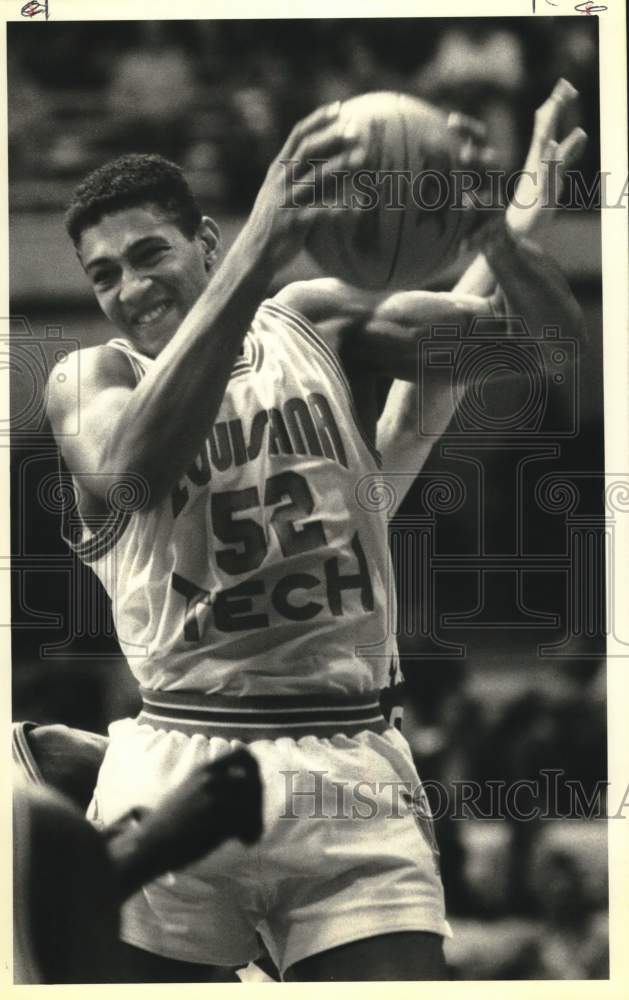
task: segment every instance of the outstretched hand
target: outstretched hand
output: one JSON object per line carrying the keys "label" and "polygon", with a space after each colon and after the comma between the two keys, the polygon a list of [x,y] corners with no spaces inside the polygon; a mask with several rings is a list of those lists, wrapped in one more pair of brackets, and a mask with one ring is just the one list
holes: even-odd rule
{"label": "outstretched hand", "polygon": [[587,143],[587,134],[578,126],[574,127],[560,140],[561,130],[566,128],[566,122],[575,112],[579,94],[567,80],[562,78],[558,81],[549,97],[536,111],[531,142],[523,170],[517,182],[512,200],[504,214],[497,218],[491,213],[486,224],[468,240],[468,248],[481,251],[462,276],[453,290],[459,294],[489,295],[495,286],[499,265],[490,268],[486,249],[497,236],[498,242],[503,238],[502,232],[506,223],[511,233],[521,237],[536,238],[552,219],[563,187],[566,171],[576,163]]}
{"label": "outstretched hand", "polygon": [[513,197],[506,213],[506,221],[512,231],[525,236],[537,233],[545,221],[550,221],[562,190],[566,170],[575,164],[582,154],[587,142],[587,135],[581,127],[574,127],[562,140],[558,139],[570,114],[574,111],[579,95],[577,91],[566,79],[560,78],[548,99],[535,112],[533,133],[523,172],[517,183]]}
{"label": "outstretched hand", "polygon": [[[524,169],[517,183],[513,197],[504,217],[494,219],[474,236],[471,243],[484,254],[484,259],[498,285],[490,299],[495,312],[523,317],[530,330],[539,334],[546,324],[559,325],[562,330],[575,334],[584,332],[582,313],[565,279],[554,261],[530,240],[537,237],[552,218],[560,196],[566,172],[581,156],[588,137],[582,128],[575,126],[560,140],[567,119],[574,113],[579,94],[566,79],[560,79],[547,100],[536,111],[532,138]],[[479,291],[465,275],[457,287],[459,291]]]}

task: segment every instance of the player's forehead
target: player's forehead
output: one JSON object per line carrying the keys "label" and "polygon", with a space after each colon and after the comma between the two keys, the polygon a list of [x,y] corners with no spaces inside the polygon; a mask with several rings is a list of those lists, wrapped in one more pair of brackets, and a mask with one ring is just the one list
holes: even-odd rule
{"label": "player's forehead", "polygon": [[86,228],[81,235],[78,247],[83,266],[87,268],[94,261],[103,257],[114,258],[124,256],[134,245],[151,238],[164,239],[170,242],[185,239],[178,225],[166,210],[155,204],[145,204],[122,208],[104,215],[94,224]]}

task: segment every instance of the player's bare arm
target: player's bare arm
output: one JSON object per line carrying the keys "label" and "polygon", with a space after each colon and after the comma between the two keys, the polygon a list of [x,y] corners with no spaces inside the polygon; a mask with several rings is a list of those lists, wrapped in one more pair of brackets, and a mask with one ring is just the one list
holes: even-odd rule
{"label": "player's bare arm", "polygon": [[[276,298],[301,312],[326,335],[340,354],[347,340],[353,359],[371,373],[409,382],[417,381],[418,342],[429,335],[433,325],[454,325],[463,330],[478,316],[495,314],[497,296],[471,294],[457,288],[451,292],[402,291],[391,293],[374,293],[354,288],[332,277],[288,285]],[[559,269],[549,256],[530,241],[516,237],[506,226],[494,228],[485,234],[485,246],[492,249],[487,267],[492,268],[494,290],[498,281],[511,309],[527,317],[534,330],[542,323],[562,323],[564,329],[580,329],[582,325],[580,308]]]}
{"label": "player's bare arm", "polygon": [[[79,478],[92,507],[104,503],[111,486],[139,476],[148,487],[149,507],[159,502],[193,460],[216,417],[234,363],[247,330],[276,270],[298,251],[314,212],[298,185],[294,191],[293,208],[282,207],[285,197],[283,159],[297,160],[307,171],[309,158],[324,158],[329,172],[351,165],[357,166],[362,154],[355,141],[337,127],[337,106],[321,109],[299,123],[270,167],[251,214],[230,252],[172,337],[158,352],[155,364],[136,387],[128,363],[113,356],[116,350],[106,346],[82,354],[77,385],[50,378],[48,415],[69,469]],[[177,235],[162,227],[161,242],[150,233],[150,219],[139,218],[139,237],[130,247],[116,230],[106,247],[116,247],[104,257],[94,229],[88,229],[78,251],[85,269],[90,276],[99,302],[124,319],[134,310],[149,310],[129,318],[140,326],[152,308],[163,308],[161,303],[140,304],[142,284],[149,282],[156,268],[167,266]],[[215,241],[208,220],[204,220],[191,245],[212,256]],[[80,407],[80,434],[73,438],[62,433]],[[320,182],[323,187],[329,174],[324,173]],[[312,186],[307,188],[308,201],[312,198]],[[147,243],[149,256],[142,256]]]}
{"label": "player's bare arm", "polygon": [[[500,302],[496,304],[500,314],[521,317],[533,336],[539,336],[545,325],[553,325],[577,338],[586,347],[586,331],[582,311],[561,271],[554,261],[535,244],[513,234],[506,225],[486,237],[484,253],[486,264],[491,269],[500,285]],[[384,469],[389,471],[418,472],[430,452],[436,428],[445,430],[455,411],[458,400],[469,384],[462,384],[453,391],[450,369],[428,368],[422,374],[423,408],[430,407],[432,432],[429,438],[419,435],[418,427],[419,387],[401,374],[393,383],[377,426],[377,446],[382,456]],[[458,320],[453,309],[452,321],[464,336],[474,318],[496,314],[496,305],[489,299],[468,297],[454,291],[450,298],[459,310]],[[407,308],[414,313],[420,305],[411,299],[400,299],[400,308]],[[436,314],[433,323],[444,323]],[[503,335],[509,336],[508,322]],[[429,337],[429,329],[419,336]],[[416,344],[415,363],[418,357]]]}
{"label": "player's bare arm", "polygon": [[[564,78],[558,81],[549,97],[536,111],[530,145],[522,173],[517,183],[513,198],[506,211],[506,221],[512,232],[525,237],[536,237],[552,222],[554,211],[566,171],[578,161],[587,143],[587,135],[581,127],[573,127],[560,142],[559,137],[564,123],[575,111],[579,95],[577,90]],[[495,286],[495,276],[482,252],[467,269],[455,287],[455,291],[483,295],[491,293]]]}
{"label": "player's bare arm", "polygon": [[[376,441],[385,469],[419,472],[436,438],[423,438],[418,432],[418,347],[418,342],[430,335],[432,325],[439,324],[466,330],[475,317],[506,310],[506,304],[495,286],[499,280],[507,297],[509,311],[523,316],[532,331],[549,322],[585,337],[581,311],[556,263],[534,246],[510,239],[503,223],[479,234],[478,245],[490,248],[475,259],[450,294],[409,291],[390,293],[362,291],[331,278],[293,284],[279,293],[282,301],[305,314],[330,340],[339,353],[351,358],[353,384],[361,390],[363,419],[370,430],[373,402],[362,389],[379,374],[394,379],[383,411],[377,423]],[[531,144],[523,172],[505,216],[509,231],[520,237],[536,236],[552,219],[550,185],[561,184],[565,171],[580,157],[587,137],[580,127],[573,128],[559,143],[561,124],[574,108],[579,93],[566,81],[560,79],[546,102],[536,112]],[[434,370],[423,380],[424,406],[430,407],[432,428],[446,429],[457,403],[449,379]]]}
{"label": "player's bare arm", "polygon": [[[352,330],[352,352],[358,360],[386,375],[408,380],[413,378],[408,368],[416,362],[413,331],[427,328],[433,309],[433,323],[464,320],[468,312],[492,312],[490,297],[496,290],[496,277],[482,252],[461,278],[451,293],[405,292],[376,292],[355,288],[335,278],[327,278],[292,283],[278,294],[278,300],[300,311],[314,324],[325,330],[338,348],[343,330]],[[534,237],[550,222],[553,212],[549,206],[556,203],[551,187],[562,182],[565,171],[577,161],[588,138],[580,127],[573,128],[560,143],[557,138],[563,121],[574,107],[579,94],[568,81],[560,79],[547,100],[536,112],[530,149],[511,204],[507,207],[506,222],[512,232],[525,237]],[[477,239],[479,243],[484,239],[482,230]]]}
{"label": "player's bare arm", "polygon": [[302,313],[340,355],[347,350],[356,364],[363,366],[368,373],[411,381],[417,378],[417,341],[428,333],[434,323],[463,323],[481,311],[491,312],[489,297],[462,293],[417,291],[375,292],[356,288],[334,277],[291,283],[278,293],[276,300]]}
{"label": "player's bare arm", "polygon": [[[533,246],[517,246],[502,226],[493,232],[479,234],[478,242],[492,248],[488,255],[481,253],[468,268],[453,290],[453,296],[489,296],[492,309],[504,312],[507,306],[496,288],[497,279],[509,286],[508,309],[525,317],[532,331],[545,323],[560,322],[564,330],[585,337],[582,314],[556,263]],[[564,79],[558,81],[550,96],[536,112],[529,153],[512,202],[507,208],[506,223],[510,232],[525,238],[536,237],[551,221],[558,191],[551,197],[551,184],[561,185],[566,170],[576,162],[582,153],[588,137],[580,127],[574,127],[559,143],[558,138],[563,122],[574,110],[579,93]],[[395,381],[391,387],[378,427],[377,441],[385,466],[398,471],[418,471],[427,457],[435,437],[425,438],[418,433],[418,389],[405,382]],[[423,391],[431,393],[429,399],[424,398],[423,405],[430,407],[433,427],[445,430],[457,405],[450,388],[440,384],[431,371],[431,384],[424,380]]]}
{"label": "player's bare arm", "polygon": [[[490,312],[490,300],[477,296],[419,291],[375,292],[357,288],[335,278],[321,278],[289,284],[276,297],[277,301],[298,311],[309,320],[342,361],[354,398],[354,403],[366,433],[375,442],[378,415],[376,379],[383,377],[405,383],[417,381],[418,342],[429,336],[433,324],[468,326],[475,315]],[[412,420],[411,411],[406,406],[403,420]]]}

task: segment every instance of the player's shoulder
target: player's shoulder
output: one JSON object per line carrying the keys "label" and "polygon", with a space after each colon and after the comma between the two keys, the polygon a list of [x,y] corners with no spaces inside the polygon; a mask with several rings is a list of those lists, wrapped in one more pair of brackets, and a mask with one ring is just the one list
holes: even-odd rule
{"label": "player's shoulder", "polygon": [[133,387],[136,382],[129,359],[124,352],[108,344],[102,344],[78,350],[70,366],[64,359],[54,366],[48,378],[47,391],[47,414],[53,425],[70,411],[76,409],[80,402],[84,403],[95,393],[114,386]]}
{"label": "player's shoulder", "polygon": [[[128,379],[132,374],[132,370],[127,353],[108,343],[80,349],[76,353],[76,363],[71,367],[75,378],[79,379],[82,383],[88,381],[117,381]],[[62,372],[67,375],[67,367],[64,358],[52,369],[49,379],[49,385],[54,382],[63,386],[68,379],[60,380],[54,377]]]}

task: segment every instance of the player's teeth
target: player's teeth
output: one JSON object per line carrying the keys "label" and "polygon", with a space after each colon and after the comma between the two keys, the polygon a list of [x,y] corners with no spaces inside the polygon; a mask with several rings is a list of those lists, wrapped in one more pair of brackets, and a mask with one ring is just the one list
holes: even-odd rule
{"label": "player's teeth", "polygon": [[137,318],[137,322],[142,323],[152,322],[160,317],[165,312],[168,307],[168,302],[163,302],[154,308],[142,314]]}

